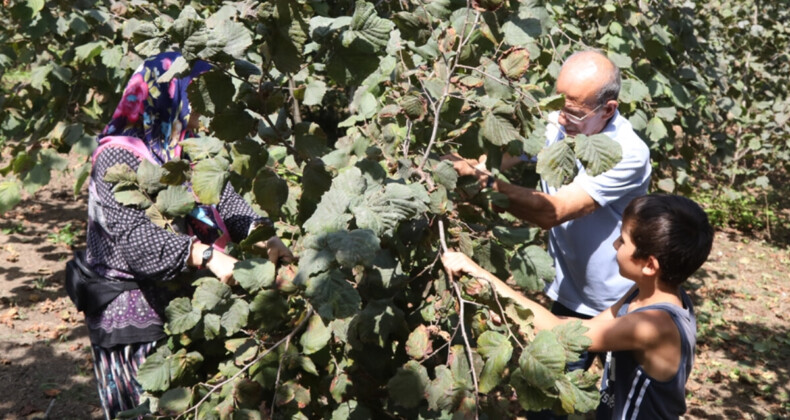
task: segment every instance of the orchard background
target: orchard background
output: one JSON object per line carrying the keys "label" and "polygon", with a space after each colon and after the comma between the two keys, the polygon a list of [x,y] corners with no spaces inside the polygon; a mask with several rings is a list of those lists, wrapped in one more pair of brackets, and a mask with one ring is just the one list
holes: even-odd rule
{"label": "orchard background", "polygon": [[[729,415],[719,385],[729,381],[745,384],[748,394],[729,391],[755,417],[788,415],[788,367],[775,361],[787,360],[787,245],[790,214],[787,204],[790,102],[788,95],[788,8],[780,2],[725,1],[698,3],[665,2],[417,1],[408,2],[294,1],[208,3],[5,1],[1,13],[0,211],[9,269],[1,269],[11,286],[3,294],[2,329],[30,321],[26,308],[59,313],[73,328],[80,320],[62,296],[62,247],[79,247],[84,239],[84,187],[95,137],[109,118],[133,69],[148,55],[177,48],[185,57],[159,78],[168,81],[200,57],[217,68],[191,85],[190,100],[203,117],[202,139],[185,145],[193,166],[178,161],[159,171],[143,164],[137,174],[117,170],[118,199],[146,209],[154,222],[163,225],[189,211],[194,202],[181,183],[187,178],[203,203],[215,202],[223,182],[230,181],[262,213],[276,221],[275,229],[301,257],[295,266],[276,267],[254,255],[246,242],[233,250],[242,260],[234,274],[241,286],[230,289],[211,277],[197,280],[193,297],[177,299],[168,309],[170,339],[142,368],[139,379],[151,394],[147,408],[161,414],[205,418],[509,418],[526,407],[585,412],[596,406],[595,374],[565,374],[561,368],[585,343],[576,327],[534,334],[529,314],[473,279],[447,279],[436,261],[442,245],[462,250],[502,277],[512,271],[514,284],[531,294],[554,274],[541,231],[490,210],[492,202],[506,208],[506,200],[460,177],[438,157],[453,151],[472,158],[486,152],[493,170],[504,151],[538,156],[538,162],[498,176],[530,185],[540,175],[560,185],[572,177],[577,157],[592,171],[603,171],[619,159],[619,149],[596,135],[542,150],[546,114],[564,103],[551,89],[563,59],[576,49],[603,48],[625,74],[619,107],[649,145],[654,166],[653,190],[681,193],[701,202],[721,232],[768,241],[753,257],[769,263],[761,271],[739,270],[753,261],[747,253],[720,249],[692,285],[700,312],[699,363],[689,387],[691,415]],[[84,330],[30,325],[27,332],[58,341],[83,340],[75,351],[85,357]],[[37,392],[54,400],[48,407],[72,407],[63,383],[46,381]],[[44,364],[46,357],[16,360],[0,359],[1,382],[13,381],[14,366]],[[0,408],[15,416],[46,414],[46,408],[21,406],[12,393]],[[21,261],[33,268],[40,253],[48,253],[43,275],[12,268]],[[742,321],[726,303],[759,293],[759,304],[740,306]],[[715,352],[741,348],[732,358],[749,366],[719,362]],[[69,408],[64,415],[81,419],[83,412]],[[37,238],[54,246],[28,248]],[[61,199],[74,213],[52,205]],[[706,398],[693,410],[699,389]],[[63,196],[63,171],[71,192]],[[82,365],[83,384],[92,380]]]}

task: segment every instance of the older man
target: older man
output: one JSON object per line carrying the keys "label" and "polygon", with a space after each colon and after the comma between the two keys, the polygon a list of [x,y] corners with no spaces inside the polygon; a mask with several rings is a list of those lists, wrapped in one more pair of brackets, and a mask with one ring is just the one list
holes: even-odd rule
{"label": "older man", "polygon": [[[620,71],[605,55],[596,51],[583,51],[574,54],[564,63],[557,80],[556,90],[565,96],[565,106],[561,111],[550,114],[547,130],[547,146],[579,134],[591,135],[601,133],[615,140],[622,148],[622,160],[613,168],[597,176],[589,176],[578,161],[579,172],[571,183],[558,189],[550,187],[543,180],[541,191],[510,184],[504,181],[494,179],[473,160],[464,160],[453,156],[455,170],[462,175],[476,175],[482,183],[508,196],[510,205],[507,211],[519,218],[550,230],[549,251],[555,260],[556,278],[544,291],[554,300],[552,312],[562,316],[592,317],[615,303],[633,284],[619,274],[613,242],[619,237],[623,210],[633,198],[646,194],[650,179],[649,149],[633,130],[631,124],[619,114],[617,100],[620,88]],[[589,357],[577,366],[588,367],[594,358]]]}

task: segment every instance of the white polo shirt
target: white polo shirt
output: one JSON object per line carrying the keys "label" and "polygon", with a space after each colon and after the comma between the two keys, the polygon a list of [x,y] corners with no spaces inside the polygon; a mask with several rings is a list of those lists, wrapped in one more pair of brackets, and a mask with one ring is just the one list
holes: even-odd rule
{"label": "white polo shirt", "polygon": [[[622,148],[622,160],[612,169],[594,177],[588,175],[581,163],[577,161],[579,172],[571,183],[579,186],[591,196],[601,207],[589,215],[568,221],[551,229],[549,237],[549,252],[555,260],[556,279],[544,289],[548,296],[574,311],[593,316],[611,306],[629,290],[633,282],[620,276],[613,244],[620,232],[623,211],[632,199],[646,194],[650,182],[651,168],[649,160],[650,154],[647,146],[634,131],[630,122],[616,112],[602,132],[620,144]],[[554,111],[548,119],[554,123],[547,126],[547,146],[562,140],[565,136],[557,121],[559,113]],[[553,195],[558,190],[541,181],[543,191]]]}

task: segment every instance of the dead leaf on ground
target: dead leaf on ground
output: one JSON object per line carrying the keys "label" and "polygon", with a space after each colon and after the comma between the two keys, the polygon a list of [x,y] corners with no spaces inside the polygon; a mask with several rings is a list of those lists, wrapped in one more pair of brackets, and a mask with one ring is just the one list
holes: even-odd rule
{"label": "dead leaf on ground", "polygon": [[0,324],[5,324],[10,328],[14,328],[12,320],[18,319],[18,312],[19,314],[18,308],[14,307],[9,309],[2,315],[0,315]]}
{"label": "dead leaf on ground", "polygon": [[51,388],[43,391],[44,395],[48,397],[54,397],[58,396],[61,392],[61,390],[55,388]]}

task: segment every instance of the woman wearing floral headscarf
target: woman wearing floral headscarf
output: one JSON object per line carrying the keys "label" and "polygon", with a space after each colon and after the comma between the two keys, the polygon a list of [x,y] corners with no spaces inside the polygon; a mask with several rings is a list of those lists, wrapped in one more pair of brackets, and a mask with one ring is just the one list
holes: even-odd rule
{"label": "woman wearing floral headscarf", "polygon": [[[104,181],[106,171],[116,164],[125,164],[136,171],[143,159],[161,165],[181,156],[181,141],[190,136],[198,117],[191,113],[186,90],[192,79],[210,70],[210,64],[198,61],[187,76],[162,83],[156,81],[181,54],[174,52],[160,54],[145,61],[132,76],[110,122],[100,136],[100,146],[94,154],[89,191],[89,217],[86,260],[95,272],[110,279],[135,282],[140,288],[122,292],[99,312],[85,315],[93,350],[95,372],[102,406],[108,419],[139,404],[142,389],[136,379],[138,367],[155,348],[157,341],[164,339],[164,308],[180,291],[171,292],[162,285],[183,272],[199,267],[209,269],[222,281],[230,283],[235,259],[223,253],[216,242],[225,238],[240,242],[256,224],[263,221],[233,189],[230,183],[226,185],[216,206],[197,205],[190,219],[195,235],[171,232],[152,223],[142,209],[124,206],[115,199],[111,183]],[[291,258],[291,253],[278,238],[274,237],[261,246],[267,247],[270,259]]]}

